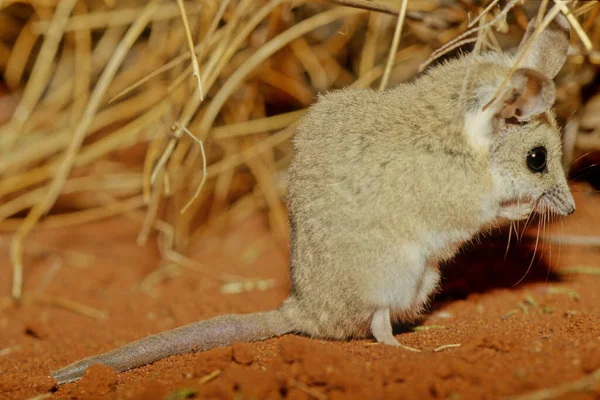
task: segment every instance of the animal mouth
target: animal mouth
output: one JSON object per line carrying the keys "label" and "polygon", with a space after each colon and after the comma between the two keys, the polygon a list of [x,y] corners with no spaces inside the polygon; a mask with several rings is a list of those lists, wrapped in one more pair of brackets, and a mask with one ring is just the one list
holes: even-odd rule
{"label": "animal mouth", "polygon": [[532,207],[534,203],[531,199],[525,199],[521,198],[519,199],[514,199],[506,200],[501,203],[501,206],[504,208],[515,207],[519,207],[523,208]]}
{"label": "animal mouth", "polygon": [[509,199],[502,202],[501,206],[505,208],[519,208],[523,210],[530,210],[533,212],[540,214],[556,214],[564,216],[572,214],[575,209],[573,202],[568,200],[568,196],[557,188],[553,188],[541,195],[536,199],[529,197]]}
{"label": "animal mouth", "polygon": [[517,197],[510,199],[508,199],[501,203],[502,207],[506,208],[519,209],[530,214],[531,213],[536,211],[538,207],[537,206],[539,199],[536,199],[530,196],[524,197]]}

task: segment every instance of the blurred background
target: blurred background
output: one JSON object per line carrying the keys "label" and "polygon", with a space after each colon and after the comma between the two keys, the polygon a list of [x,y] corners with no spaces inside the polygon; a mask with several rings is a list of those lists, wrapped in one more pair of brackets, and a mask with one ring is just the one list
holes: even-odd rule
{"label": "blurred background", "polygon": [[[573,390],[590,389],[590,372],[598,389],[600,318],[599,272],[600,224],[600,5],[599,1],[475,0],[0,0],[0,398],[75,398],[165,398],[173,389],[195,387],[200,398],[238,398],[239,392],[261,398],[393,398],[498,398],[575,380]],[[218,315],[276,308],[288,294],[288,219],[285,201],[286,169],[292,157],[293,128],[319,93],[350,86],[383,89],[417,78],[423,68],[466,52],[496,50],[515,52],[527,25],[540,12],[563,12],[572,27],[568,62],[557,77],[556,111],[563,136],[565,163],[577,205],[577,213],[542,228],[541,221],[532,221],[521,243],[505,229],[493,233],[445,266],[443,288],[422,321],[401,336],[402,343],[423,351],[417,354],[362,341],[322,343],[292,336],[221,351],[182,356],[123,374],[97,369],[79,384],[57,389],[47,373],[78,359],[110,349],[149,334]]]}
{"label": "blurred background", "polygon": [[[556,3],[548,1],[427,0],[330,1],[238,0],[160,1],[110,0],[0,0],[0,229],[9,242],[14,298],[22,295],[22,256],[30,232],[38,227],[63,228],[119,215],[142,223],[137,239],[138,244],[157,239],[162,259],[180,264],[191,246],[221,229],[234,214],[267,211],[269,226],[283,253],[287,252],[288,232],[285,193],[286,168],[292,156],[291,140],[294,125],[321,92],[344,87],[388,87],[415,78],[424,64],[440,62],[463,51],[515,50],[530,19],[535,18],[540,7],[550,10]],[[556,80],[558,89],[556,111],[564,129],[565,159],[572,181],[585,181],[592,191],[600,188],[598,163],[600,146],[600,7],[596,1],[572,1],[561,5],[572,26],[572,41],[567,64]]]}

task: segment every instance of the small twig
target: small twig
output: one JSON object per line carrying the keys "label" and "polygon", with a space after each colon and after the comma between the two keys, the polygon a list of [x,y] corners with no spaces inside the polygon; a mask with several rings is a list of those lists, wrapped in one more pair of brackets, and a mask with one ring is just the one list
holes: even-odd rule
{"label": "small twig", "polygon": [[542,23],[543,19],[544,16],[547,10],[547,5],[548,7],[549,0],[542,0],[541,4],[538,10],[538,12],[536,18],[536,26],[538,26]]}
{"label": "small twig", "polygon": [[180,265],[168,263],[146,275],[140,283],[139,286],[140,290],[152,297],[156,297],[155,286],[159,283],[167,279],[176,277],[181,273],[181,269]]}
{"label": "small twig", "polygon": [[572,289],[564,287],[560,287],[552,286],[544,290],[549,294],[566,294],[574,301],[579,301],[580,297],[579,293]]}
{"label": "small twig", "polygon": [[32,397],[26,400],[43,400],[51,398],[54,396],[54,393],[44,393]]}
{"label": "small twig", "polygon": [[510,311],[501,316],[502,321],[503,320],[506,320],[510,318],[512,316],[517,314],[518,312],[518,310],[514,309]]}
{"label": "small twig", "polygon": [[220,290],[221,294],[237,294],[257,290],[262,291],[267,290],[274,287],[277,282],[273,279],[245,279],[243,280],[233,281],[229,281],[222,284]]}
{"label": "small twig", "polygon": [[399,347],[406,350],[413,352],[421,352],[421,350],[419,349],[414,348],[404,345],[400,343],[399,342],[398,347]]}
{"label": "small twig", "polygon": [[467,29],[471,28],[485,15],[497,4],[499,0],[493,0],[475,19],[468,24]]}
{"label": "small twig", "polygon": [[430,64],[435,59],[440,57],[449,52],[466,44],[477,42],[479,39],[479,37],[473,37],[471,38],[466,38],[462,40],[455,42],[450,46],[444,49],[444,51],[438,54],[432,54],[429,60],[428,60],[423,64],[423,68]]}
{"label": "small twig", "polygon": [[237,138],[241,136],[267,132],[268,131],[283,129],[293,123],[297,122],[301,117],[305,115],[308,109],[305,109],[279,114],[269,117],[261,118],[233,124],[215,127],[211,130],[210,134],[213,139],[217,140]]}
{"label": "small twig", "polygon": [[173,136],[169,141],[166,147],[159,160],[155,166],[152,172],[150,180],[151,185],[155,184],[156,179],[159,174],[164,168],[166,164],[171,156],[181,136],[182,129],[177,129],[173,135]]}
{"label": "small twig", "polygon": [[62,297],[52,296],[42,296],[31,299],[35,302],[38,302],[42,304],[51,305],[60,308],[85,316],[98,320],[103,320],[107,319],[108,315],[107,311],[101,311],[91,307]]}
{"label": "small twig", "polygon": [[480,26],[469,29],[452,40],[448,42],[432,53],[430,57],[423,63],[419,66],[419,71],[423,71],[427,66],[440,57],[458,46],[458,43],[466,43],[465,38],[468,36],[481,30],[487,29],[492,26],[503,17],[517,4],[518,0],[510,0],[510,1],[499,14],[490,21]]}
{"label": "small twig", "polygon": [[[136,7],[134,8],[124,8],[112,10],[106,10],[91,12],[81,15],[72,16],[68,21],[64,31],[69,32],[86,29],[92,30],[97,29],[103,29],[118,26],[127,26],[134,22],[142,11],[144,7]],[[173,4],[167,3],[160,6],[159,10],[150,18],[153,22],[173,19],[180,15],[178,7]],[[41,34],[47,34],[49,26],[49,22],[45,21],[40,21],[32,24],[32,27],[35,32]],[[202,12],[202,7],[193,2],[189,2],[193,8],[189,13],[192,15],[196,15]]]}
{"label": "small twig", "polygon": [[[57,228],[99,220],[124,213],[138,208],[144,205],[143,195],[139,195],[131,198],[101,207],[90,208],[65,214],[58,214],[49,216],[37,225],[42,228]],[[13,231],[23,224],[22,219],[18,218],[11,218],[0,223],[0,231]]]}
{"label": "small twig", "polygon": [[21,349],[21,346],[13,346],[15,347],[11,347],[5,348],[0,350],[0,357],[6,356]]}
{"label": "small twig", "polygon": [[[184,53],[168,62],[145,76],[113,96],[108,102],[109,104],[114,102],[121,98],[135,89],[159,75],[168,71],[176,67],[187,60],[192,56],[188,53]],[[224,30],[219,30],[210,36],[210,39],[206,39],[195,47],[196,57],[200,56],[202,58],[208,50],[212,48],[219,43],[219,42],[224,36]],[[213,33],[213,29],[212,25],[210,32]],[[219,13],[219,19],[221,16]]]}
{"label": "small twig", "polygon": [[589,37],[585,31],[571,11],[567,5],[561,1],[556,2],[556,3],[571,25],[579,37],[582,42],[588,53],[593,50],[593,45]]}
{"label": "small twig", "polygon": [[198,383],[199,385],[203,385],[213,380],[220,375],[222,371],[219,369],[213,371],[199,379]]}
{"label": "small twig", "polygon": [[446,327],[441,325],[428,325],[426,326],[418,326],[413,328],[413,331],[417,332],[422,331],[435,330],[439,330],[446,329]]}
{"label": "small twig", "polygon": [[143,246],[146,244],[153,224],[158,214],[160,205],[161,193],[165,181],[160,179],[158,181],[151,191],[147,200],[145,195],[144,195],[147,208],[141,227],[136,240],[138,245]]}
{"label": "small twig", "polygon": [[484,111],[495,102],[506,86],[522,60],[525,56],[530,48],[537,40],[541,34],[560,12],[560,8],[558,3],[548,12],[541,25],[537,27],[533,34],[530,36],[521,49],[514,62],[513,66],[497,90],[492,98],[481,110]]}
{"label": "small twig", "polygon": [[242,151],[211,165],[208,171],[208,177],[214,177],[239,165],[251,158],[269,150],[292,137],[295,131],[297,123],[295,123],[270,136],[258,143]]}
{"label": "small twig", "polygon": [[187,128],[176,123],[176,125],[186,133],[192,139],[199,145],[200,150],[202,158],[202,178],[200,183],[197,188],[195,193],[188,203],[186,204],[180,212],[184,214],[194,201],[199,197],[207,178],[207,161],[205,152],[203,142],[189,131]]}
{"label": "small twig", "polygon": [[458,348],[462,346],[462,344],[445,344],[447,345],[442,345],[434,349],[434,352],[439,352],[447,349],[454,348]]}
{"label": "small twig", "polygon": [[523,302],[533,308],[537,307],[537,305],[538,305],[536,301],[533,297],[532,295],[528,294]]}
{"label": "small twig", "polygon": [[408,0],[403,0],[402,3],[400,12],[398,16],[392,43],[384,72],[382,79],[380,83],[379,90],[383,90],[387,87],[396,55],[399,47],[403,27],[406,14]]}
{"label": "small twig", "polygon": [[177,0],[179,6],[187,40],[187,42],[191,58],[194,75],[197,80],[198,87],[200,95],[200,100],[204,99],[200,69],[198,59],[195,52],[193,40],[192,35],[184,5],[183,0]]}
{"label": "small twig", "polygon": [[289,384],[290,384],[290,386],[298,389],[315,398],[319,400],[327,400],[328,396],[324,394],[319,391],[308,386],[303,383],[296,380],[291,380]]}
{"label": "small twig", "polygon": [[359,55],[360,62],[358,68],[358,75],[359,77],[363,76],[366,72],[372,68],[375,62],[377,45],[381,32],[380,24],[383,18],[381,14],[377,13],[370,13],[367,23],[367,30],[362,48]]}
{"label": "small twig", "polygon": [[[215,82],[219,73],[223,68],[252,32],[275,8],[281,4],[284,0],[271,0],[253,14],[251,19],[236,33],[231,41],[226,41],[227,46],[216,50],[212,58],[208,63],[204,71],[207,77],[204,81],[209,91]],[[181,126],[188,126],[199,107],[202,102],[199,95],[195,93],[186,103],[178,120]],[[233,33],[232,31],[241,17],[241,12],[249,6],[249,1],[247,0],[242,2],[236,7],[236,11],[228,23],[226,36]],[[207,107],[203,117],[200,123],[201,129],[203,129],[202,121],[205,121],[210,109],[215,103],[218,93],[222,92],[226,84],[224,84]],[[232,76],[248,64],[248,59],[245,64],[238,68],[232,75]],[[200,139],[205,139],[205,135],[209,132],[204,132],[200,134]],[[207,130],[212,126],[214,119],[209,122]],[[254,55],[261,51],[264,47],[263,45]],[[229,2],[223,1],[222,5]],[[222,105],[220,103],[218,113]],[[223,103],[227,100],[228,99],[223,99]]]}
{"label": "small twig", "polygon": [[[403,345],[400,343],[398,343],[397,347],[413,352],[421,352],[421,350],[407,346]],[[374,342],[366,343],[365,346],[369,347],[373,346],[377,346],[381,344],[381,343],[376,341]]]}
{"label": "small twig", "polygon": [[384,4],[380,4],[375,2],[363,0],[327,0],[328,2],[339,5],[344,6],[361,9],[369,11],[374,11],[394,15],[399,15],[400,11],[395,8],[389,6]]}
{"label": "small twig", "polygon": [[167,396],[165,400],[184,400],[189,398],[196,397],[195,395],[198,391],[195,389],[177,389],[169,395]]}
{"label": "small twig", "polygon": [[573,12],[574,16],[577,17],[586,13],[597,6],[600,5],[600,2],[596,1],[590,1],[592,2],[587,2],[583,5]]}

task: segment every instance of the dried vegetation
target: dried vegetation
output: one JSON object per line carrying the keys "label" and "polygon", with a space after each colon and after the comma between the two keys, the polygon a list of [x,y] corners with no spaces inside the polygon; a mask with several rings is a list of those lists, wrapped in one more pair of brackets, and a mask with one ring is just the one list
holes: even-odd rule
{"label": "dried vegetation", "polygon": [[284,247],[287,242],[287,214],[284,200],[286,167],[292,155],[290,140],[295,125],[318,93],[347,86],[382,88],[413,78],[426,63],[465,44],[476,43],[465,50],[511,49],[518,43],[529,20],[538,17],[537,9],[566,13],[574,31],[568,63],[558,78],[557,112],[565,128],[566,163],[577,166],[600,147],[600,21],[599,2],[568,1],[378,0],[285,1],[281,0],[116,1],[112,0],[0,0],[0,230],[12,233],[13,298],[22,297],[23,257],[27,234],[36,227],[66,226],[119,214],[144,222],[138,239],[141,244],[157,231],[162,255],[170,263],[189,265],[195,263],[183,256],[190,243],[219,228],[231,215],[267,208],[272,229]]}

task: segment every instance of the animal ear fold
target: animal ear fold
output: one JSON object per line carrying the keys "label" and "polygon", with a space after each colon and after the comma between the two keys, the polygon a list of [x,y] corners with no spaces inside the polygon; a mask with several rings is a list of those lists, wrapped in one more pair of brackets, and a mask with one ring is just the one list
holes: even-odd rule
{"label": "animal ear fold", "polygon": [[[538,38],[527,51],[525,58],[520,65],[527,68],[531,68],[541,72],[549,78],[552,79],[556,76],[565,63],[567,56],[570,39],[570,26],[567,20],[562,14],[558,14],[554,19],[540,34]],[[536,19],[534,18],[530,22],[523,38],[519,46],[519,52],[522,50],[526,42],[532,35],[535,30]]]}
{"label": "animal ear fold", "polygon": [[525,120],[535,115],[538,115],[550,110],[555,100],[555,86],[553,81],[549,78],[536,70],[528,68],[519,68],[512,75],[509,88],[505,93],[498,105],[499,110],[496,114],[505,119],[515,118],[519,120]]}

